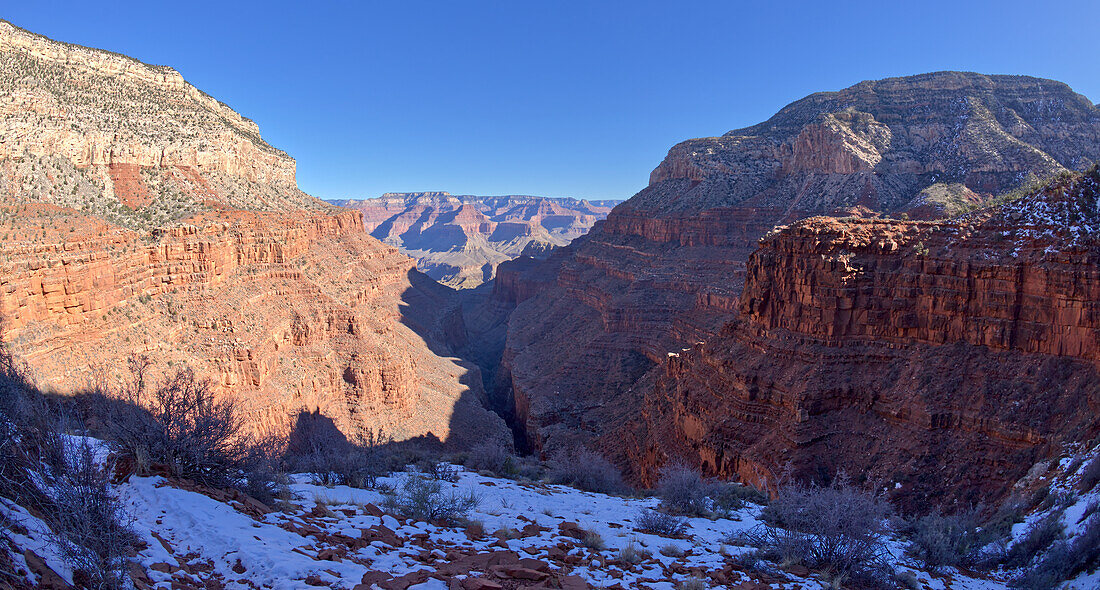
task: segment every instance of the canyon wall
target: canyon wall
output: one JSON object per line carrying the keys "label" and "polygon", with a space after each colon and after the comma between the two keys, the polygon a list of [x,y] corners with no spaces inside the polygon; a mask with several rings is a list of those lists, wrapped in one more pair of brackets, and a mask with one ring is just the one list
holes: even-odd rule
{"label": "canyon wall", "polygon": [[361,213],[333,207],[302,192],[295,184],[295,160],[263,141],[255,124],[184,81],[176,71],[108,52],[56,42],[0,21],[0,199],[0,307],[6,343],[40,386],[67,393],[91,386],[115,386],[129,378],[128,359],[145,354],[153,363],[154,376],[186,365],[243,408],[250,431],[285,434],[301,410],[328,415],[348,436],[371,433],[400,440],[431,435],[454,447],[509,438],[504,423],[488,409],[478,367],[455,356],[451,346],[466,344],[451,292],[415,270],[415,261],[366,234]]}
{"label": "canyon wall", "polygon": [[785,474],[823,481],[840,469],[876,484],[903,505],[988,503],[1000,497],[1040,459],[1100,433],[1100,210],[1100,174],[1095,169],[1088,175],[1000,207],[942,223],[812,218],[766,237],[751,257],[739,315],[712,338],[670,356],[632,429],[634,448],[623,447],[652,482],[657,467],[671,456],[696,458],[707,471],[772,488]]}
{"label": "canyon wall", "polygon": [[522,196],[487,197],[436,192],[388,193],[376,199],[329,201],[334,204],[363,212],[368,233],[386,243],[393,245],[417,259],[419,269],[441,283],[460,289],[474,288],[494,278],[499,263],[524,255],[540,257],[582,235],[606,215],[617,202]]}
{"label": "canyon wall", "polygon": [[[595,446],[618,461],[634,481],[651,482],[652,467],[666,457],[646,457],[648,435],[638,429],[637,410],[666,374],[669,356],[711,341],[742,313],[740,296],[749,271],[745,266],[760,239],[774,227],[818,214],[867,219],[883,214],[931,219],[953,216],[1027,180],[1081,166],[1100,157],[1100,109],[1059,82],[1025,77],[942,72],[911,77],[865,82],[838,92],[817,93],[787,106],[766,122],[717,137],[690,140],[673,147],[651,176],[650,185],[611,212],[604,224],[541,263],[502,263],[494,296],[498,302],[513,304],[495,397],[513,400],[518,426],[532,448],[548,452],[557,444],[579,440]],[[839,321],[848,326],[862,325],[864,313],[843,310],[824,317],[807,316],[804,322]],[[941,322],[949,322],[955,310],[944,309],[928,331],[933,340]],[[651,424],[673,415],[660,412],[661,405],[649,406]],[[756,418],[746,415],[728,422],[729,432]],[[973,327],[994,337],[995,326]],[[868,347],[885,346],[868,335]]]}

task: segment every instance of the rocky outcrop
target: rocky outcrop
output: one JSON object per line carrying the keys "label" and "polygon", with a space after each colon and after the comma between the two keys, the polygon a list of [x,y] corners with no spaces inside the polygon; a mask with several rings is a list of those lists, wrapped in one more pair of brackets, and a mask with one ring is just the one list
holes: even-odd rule
{"label": "rocky outcrop", "polygon": [[[294,159],[263,141],[255,123],[186,82],[179,73],[169,67],[149,65],[119,54],[59,42],[25,31],[4,21],[0,23],[0,137],[0,161],[5,163],[8,178],[34,176],[24,161],[64,159],[81,172],[68,174],[74,185],[89,184],[104,198],[104,204],[67,190],[50,191],[43,188],[10,184],[7,192],[36,191],[38,199],[104,214],[108,202],[119,202],[138,209],[153,199],[128,200],[132,193],[141,191],[140,170],[158,178],[189,169],[229,190],[222,190],[223,205],[234,208],[277,208],[289,203],[298,208],[322,209],[325,205],[296,189]],[[199,206],[189,202],[187,211]]]}
{"label": "rocky outcrop", "polygon": [[176,71],[112,53],[55,42],[0,22],[0,209],[0,315],[4,320],[4,340],[40,385],[63,393],[129,379],[127,361],[132,355],[148,355],[156,372],[185,364],[212,381],[217,393],[238,400],[251,431],[285,434],[300,411],[321,412],[349,435],[371,433],[400,440],[431,435],[455,447],[508,436],[504,423],[488,409],[478,367],[454,356],[453,347],[466,344],[451,292],[415,270],[415,261],[366,234],[361,213],[332,207],[297,189],[292,158],[261,140],[256,125],[184,81]]}
{"label": "rocky outcrop", "polygon": [[942,223],[812,218],[766,237],[751,258],[739,316],[714,337],[670,356],[635,429],[645,441],[629,453],[651,480],[655,466],[671,456],[691,457],[711,472],[772,487],[785,470],[810,479],[827,477],[839,470],[862,474],[908,505],[957,502],[963,506],[990,501],[1003,495],[1035,462],[1100,432],[1100,376],[1097,369],[1100,349],[1100,174],[1094,168],[1090,174],[1000,207]]}
{"label": "rocky outcrop", "polygon": [[527,254],[544,257],[554,248],[562,246],[585,233],[599,220],[604,218],[617,201],[595,201],[523,196],[482,197],[465,195],[456,196],[445,192],[388,193],[377,199],[330,201],[334,204],[363,212],[368,232],[384,242],[395,246],[417,259],[419,269],[438,281],[456,288],[473,288],[494,278],[499,263]]}
{"label": "rocky outcrop", "polygon": [[[764,123],[717,137],[692,140],[676,145],[652,174],[650,185],[610,213],[606,221],[581,240],[554,253],[545,263],[501,264],[495,296],[499,302],[514,302],[501,367],[502,397],[514,396],[523,431],[534,448],[554,446],[554,439],[581,436],[613,456],[639,481],[646,481],[653,461],[644,457],[645,439],[634,430],[636,410],[664,373],[668,357],[703,341],[709,344],[739,313],[747,262],[759,239],[774,227],[819,214],[864,218],[886,213],[935,218],[981,203],[1031,176],[1054,173],[1100,157],[1100,109],[1061,83],[1033,78],[944,72],[904,78],[865,82],[839,92],[819,93],[791,104]],[[949,306],[928,327],[929,346],[943,334],[940,324],[961,322]],[[860,325],[863,319],[843,310],[804,320]],[[983,328],[990,339],[1005,338],[992,321]],[[655,409],[652,421],[671,416]],[[741,422],[731,418],[727,428],[734,431]]]}

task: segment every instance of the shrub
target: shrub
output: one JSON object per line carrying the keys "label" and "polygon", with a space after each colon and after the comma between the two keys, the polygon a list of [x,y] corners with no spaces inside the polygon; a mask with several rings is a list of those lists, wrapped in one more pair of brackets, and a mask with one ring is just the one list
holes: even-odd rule
{"label": "shrub", "polygon": [[1094,489],[1100,481],[1100,455],[1096,455],[1085,467],[1081,469],[1081,476],[1079,481],[1078,488],[1081,493],[1086,493]]}
{"label": "shrub", "polygon": [[455,482],[459,479],[459,469],[455,466],[443,461],[436,457],[430,456],[423,456],[418,462],[418,468],[425,474],[433,479],[440,481]]}
{"label": "shrub", "polygon": [[595,531],[586,531],[583,540],[584,546],[593,551],[603,551],[606,547],[606,543],[600,534]]}
{"label": "shrub", "polygon": [[121,505],[111,493],[107,471],[97,464],[94,450],[86,440],[71,445],[67,453],[67,467],[52,484],[54,500],[45,516],[55,534],[62,556],[73,569],[75,582],[84,587],[105,590],[123,587],[130,550],[138,540],[136,535],[124,522]]}
{"label": "shrub", "polygon": [[618,559],[622,562],[627,564],[634,565],[638,564],[651,558],[653,553],[637,545],[634,541],[630,541],[628,544],[621,548],[618,555]]}
{"label": "shrub", "polygon": [[559,451],[550,462],[550,478],[553,483],[570,485],[586,491],[609,494],[620,493],[625,490],[621,474],[609,461],[600,455],[584,447],[579,447],[574,449]]}
{"label": "shrub", "polygon": [[929,567],[972,565],[976,562],[982,546],[979,541],[979,522],[976,511],[965,511],[949,516],[944,516],[936,513],[925,516],[915,522],[911,535],[908,553]]}
{"label": "shrub", "polygon": [[693,516],[702,516],[708,513],[710,502],[709,498],[712,488],[702,477],[699,472],[682,463],[675,462],[666,465],[661,469],[660,476],[657,486],[657,493],[661,500],[661,508],[669,513]]}
{"label": "shrub", "polygon": [[1072,541],[1061,540],[1054,542],[1046,553],[1037,563],[1011,582],[1011,587],[1023,590],[1047,590],[1086,571],[1093,571],[1100,566],[1100,518],[1093,518]]}
{"label": "shrub", "polygon": [[730,513],[734,512],[742,508],[748,502],[760,505],[765,505],[769,502],[767,495],[757,489],[741,484],[725,482],[714,482],[712,486],[710,496],[712,503],[712,511],[723,517],[728,517]]}
{"label": "shrub", "polygon": [[686,553],[685,550],[676,545],[670,544],[661,547],[659,551],[662,555],[664,555],[668,557],[679,558],[683,557]]}
{"label": "shrub", "polygon": [[1064,534],[1063,514],[1057,511],[1037,521],[1028,529],[1022,537],[1011,546],[1005,557],[1005,566],[1011,568],[1017,568],[1025,566],[1047,549],[1056,541],[1062,538]]}
{"label": "shrub", "polygon": [[516,467],[515,457],[505,449],[503,445],[485,441],[470,449],[464,465],[476,471],[487,471],[499,475],[510,475],[515,473]]}
{"label": "shrub", "polygon": [[472,491],[462,496],[454,491],[443,493],[441,481],[414,474],[405,477],[395,489],[385,494],[384,505],[387,510],[403,517],[432,522],[438,521],[453,523],[466,518],[469,512],[480,504],[480,498]]}
{"label": "shrub", "polygon": [[694,576],[681,581],[677,585],[677,590],[706,590],[707,586],[705,580],[699,577],[694,577]]}
{"label": "shrub", "polygon": [[147,392],[144,375],[148,360],[132,361],[134,381],[126,391],[132,405],[115,404],[111,406],[107,435],[121,455],[132,458],[141,474],[147,474],[154,464],[165,467],[171,475],[188,478],[217,488],[237,484],[247,449],[238,435],[241,424],[232,400],[215,401],[208,380],[198,380],[188,367],[180,367],[155,389]]}
{"label": "shrub", "polygon": [[637,530],[648,533],[666,537],[677,537],[683,535],[687,529],[687,524],[685,519],[676,517],[656,510],[647,509],[640,512],[637,518]]}
{"label": "shrub", "polygon": [[285,473],[281,459],[283,443],[281,439],[270,437],[257,440],[248,445],[242,464],[242,479],[238,485],[239,489],[257,500],[272,507],[278,501],[289,496],[289,479]]}
{"label": "shrub", "polygon": [[853,487],[842,474],[830,486],[796,485],[781,487],[777,497],[771,501],[762,514],[765,523],[744,536],[744,540],[761,550],[761,556],[774,560],[801,562],[814,569],[828,571],[834,575],[858,578],[877,578],[886,570],[885,559],[888,553],[885,543],[886,523],[891,514],[890,506],[881,497],[864,493]]}
{"label": "shrub", "polygon": [[378,478],[388,473],[387,465],[388,461],[381,451],[382,447],[372,432],[359,436],[356,443],[349,441],[345,435],[339,431],[330,419],[318,413],[299,413],[296,425],[288,441],[284,459],[292,470],[311,474],[313,484],[326,486],[343,485],[358,488],[371,488],[375,486]]}

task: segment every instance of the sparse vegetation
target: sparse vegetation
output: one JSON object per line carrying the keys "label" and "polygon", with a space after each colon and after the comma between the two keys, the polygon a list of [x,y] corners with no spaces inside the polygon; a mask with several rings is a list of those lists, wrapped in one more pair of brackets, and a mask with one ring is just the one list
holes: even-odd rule
{"label": "sparse vegetation", "polygon": [[122,514],[120,504],[110,491],[107,467],[87,439],[61,436],[66,422],[56,408],[49,405],[18,369],[7,352],[0,350],[0,495],[30,508],[50,526],[61,554],[73,571],[75,583],[94,590],[113,590],[125,587],[128,558],[136,539]]}
{"label": "sparse vegetation", "polygon": [[624,546],[620,550],[618,554],[618,558],[621,562],[632,565],[639,564],[652,558],[652,553],[646,549],[638,545],[635,541],[631,540]]}
{"label": "sparse vegetation", "polygon": [[385,494],[384,507],[389,512],[407,518],[432,522],[439,521],[449,523],[454,523],[465,519],[469,512],[477,507],[482,500],[472,491],[463,495],[453,491],[443,492],[441,481],[417,474],[412,474],[404,477],[395,489]]}
{"label": "sparse vegetation", "polygon": [[664,555],[668,557],[679,558],[683,557],[686,553],[686,551],[678,546],[672,544],[668,544],[661,547],[659,551],[662,555]]}
{"label": "sparse vegetation", "polygon": [[186,478],[217,487],[233,486],[239,482],[248,450],[240,434],[241,423],[234,403],[228,399],[215,400],[208,381],[198,379],[189,367],[178,367],[161,383],[149,391],[145,375],[150,363],[146,357],[130,359],[134,378],[125,392],[126,404],[111,404],[107,406],[111,414],[106,422],[108,440],[121,455],[133,461],[139,474],[151,474],[155,468],[166,470],[169,475]]}
{"label": "sparse vegetation", "polygon": [[1064,534],[1063,514],[1058,510],[1033,523],[1021,538],[1016,541],[1009,549],[1004,558],[1004,565],[1009,568],[1019,568],[1028,565],[1035,557],[1040,555],[1058,540],[1063,538]]}
{"label": "sparse vegetation", "polygon": [[636,527],[639,531],[666,537],[677,537],[683,535],[687,529],[687,523],[685,519],[655,510],[647,509],[640,512],[636,519]]}
{"label": "sparse vegetation", "polygon": [[509,477],[515,474],[517,470],[517,458],[513,455],[501,444],[491,441],[485,441],[471,448],[464,462],[465,466],[479,472],[486,472],[505,477]]}
{"label": "sparse vegetation", "polygon": [[695,517],[707,516],[712,518],[727,517],[744,506],[747,500],[759,504],[766,504],[767,498],[764,494],[752,488],[739,484],[704,479],[698,470],[679,462],[670,462],[662,468],[655,492],[661,499],[660,509],[671,514]]}
{"label": "sparse vegetation", "polygon": [[1086,465],[1081,469],[1081,473],[1078,485],[1079,492],[1086,493],[1091,491],[1096,488],[1097,484],[1100,483],[1100,455],[1097,455]]}
{"label": "sparse vegetation", "polygon": [[915,521],[910,538],[909,554],[927,566],[933,568],[944,566],[971,566],[981,558],[980,552],[983,547],[980,523],[977,511],[970,510],[947,516],[936,513],[927,515]]}
{"label": "sparse vegetation", "polygon": [[779,562],[802,563],[813,569],[849,579],[872,580],[888,577],[886,544],[887,522],[893,512],[883,498],[862,492],[850,484],[847,478],[841,474],[828,486],[806,485],[790,485],[782,487],[763,512],[764,524],[745,535],[729,540],[757,547],[762,557]]}
{"label": "sparse vegetation", "polygon": [[583,543],[586,548],[595,551],[602,551],[606,548],[606,544],[602,536],[597,531],[586,531],[583,538]]}
{"label": "sparse vegetation", "polygon": [[549,463],[549,479],[555,483],[570,485],[586,491],[611,494],[623,492],[626,488],[619,470],[607,460],[598,454],[584,447],[559,451]]}
{"label": "sparse vegetation", "polygon": [[702,477],[698,471],[678,462],[671,462],[662,468],[656,490],[658,495],[661,499],[661,508],[669,513],[691,516],[703,516],[709,512],[711,502],[709,497],[712,488]]}
{"label": "sparse vegetation", "polygon": [[292,470],[311,474],[316,485],[330,486],[341,485],[358,488],[374,487],[379,477],[388,473],[387,458],[382,454],[381,445],[372,432],[360,436],[355,444],[350,441],[326,418],[318,414],[303,413],[298,415],[297,424],[286,446],[285,461]]}
{"label": "sparse vegetation", "polygon": [[1084,528],[1072,541],[1064,540],[1057,540],[1050,547],[1034,564],[1012,581],[1011,586],[1023,590],[1048,590],[1057,586],[1060,582],[1070,579],[1085,571],[1093,571],[1100,566],[1100,518],[1091,518]]}
{"label": "sparse vegetation", "polygon": [[682,581],[677,584],[677,590],[706,590],[707,584],[703,578],[693,576]]}

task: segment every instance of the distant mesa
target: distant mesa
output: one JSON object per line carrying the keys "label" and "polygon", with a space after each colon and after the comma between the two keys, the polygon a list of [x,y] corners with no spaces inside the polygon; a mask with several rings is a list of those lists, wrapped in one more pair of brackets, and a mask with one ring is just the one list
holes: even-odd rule
{"label": "distant mesa", "polygon": [[418,269],[444,284],[461,289],[474,288],[492,279],[499,263],[522,256],[544,257],[557,247],[563,246],[589,231],[597,221],[604,219],[620,200],[585,200],[516,195],[498,196],[453,195],[447,192],[411,192],[406,193],[387,193],[378,198],[358,200],[330,200],[331,204],[362,211],[366,229],[371,235],[417,259]]}

